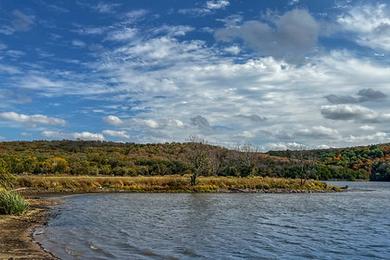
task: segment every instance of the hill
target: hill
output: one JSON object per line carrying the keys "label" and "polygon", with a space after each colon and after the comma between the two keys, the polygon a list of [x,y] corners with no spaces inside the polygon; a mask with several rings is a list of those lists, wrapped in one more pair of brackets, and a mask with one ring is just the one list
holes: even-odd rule
{"label": "hill", "polygon": [[259,176],[320,179],[318,180],[340,179],[353,180],[357,179],[390,180],[390,145],[381,145],[336,149],[300,151],[273,151],[266,153],[257,152],[249,146],[244,146],[238,151],[205,144],[188,143],[143,144],[85,141],[65,141],[0,142],[0,167],[16,175],[32,174],[34,175],[49,174],[86,175],[128,176],[181,175],[192,172],[194,154],[200,151],[205,154],[206,160],[202,175],[209,176]]}

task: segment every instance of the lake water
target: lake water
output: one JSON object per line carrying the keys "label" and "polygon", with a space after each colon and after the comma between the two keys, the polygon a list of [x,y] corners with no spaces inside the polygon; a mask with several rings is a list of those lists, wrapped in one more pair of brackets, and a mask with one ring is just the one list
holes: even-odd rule
{"label": "lake water", "polygon": [[311,194],[96,194],[64,197],[64,203],[54,209],[57,214],[36,238],[47,249],[63,259],[304,259],[390,259],[390,183],[380,183],[338,182],[338,186],[348,184],[350,188],[359,190],[342,193]]}

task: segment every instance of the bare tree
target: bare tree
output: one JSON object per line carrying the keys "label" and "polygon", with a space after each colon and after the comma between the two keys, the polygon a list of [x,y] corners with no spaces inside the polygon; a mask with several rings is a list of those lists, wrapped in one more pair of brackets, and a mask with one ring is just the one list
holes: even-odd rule
{"label": "bare tree", "polygon": [[297,152],[298,152],[298,161],[300,168],[300,183],[302,187],[306,182],[308,178],[314,174],[315,168],[315,162],[313,153],[309,150],[305,150],[304,146],[300,145]]}
{"label": "bare tree", "polygon": [[189,153],[189,161],[192,167],[191,184],[192,186],[196,185],[197,179],[197,177],[205,174],[210,171],[209,170],[210,163],[208,151],[206,149],[206,141],[200,138],[196,137],[191,137],[190,136],[189,141],[192,145],[191,147],[191,151]]}
{"label": "bare tree", "polygon": [[218,175],[220,172],[223,165],[223,163],[227,156],[227,154],[226,150],[216,149],[210,154],[209,155],[209,162],[210,170],[212,175]]}
{"label": "bare tree", "polygon": [[253,146],[249,144],[244,144],[246,145],[241,146],[239,150],[240,152],[240,163],[247,173],[246,175],[249,175],[253,173],[256,169],[257,158],[258,148]]}

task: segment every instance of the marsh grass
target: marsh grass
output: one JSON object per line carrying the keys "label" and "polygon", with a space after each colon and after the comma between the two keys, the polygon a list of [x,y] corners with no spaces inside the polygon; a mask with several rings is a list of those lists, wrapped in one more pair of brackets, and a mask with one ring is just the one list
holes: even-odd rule
{"label": "marsh grass", "polygon": [[268,177],[199,177],[196,185],[191,187],[190,180],[190,176],[159,176],[147,177],[143,176],[133,177],[110,177],[88,176],[24,176],[17,178],[16,182],[18,187],[26,187],[33,192],[108,192],[113,191],[136,192],[226,192],[239,191],[276,192],[312,192],[337,191],[337,188],[318,181],[310,180],[306,181],[304,185],[301,184],[299,179],[272,178]]}
{"label": "marsh grass", "polygon": [[29,206],[27,201],[19,194],[13,191],[9,191],[4,189],[0,189],[0,214],[10,215],[17,214],[15,215],[20,214],[24,212],[28,209]]}

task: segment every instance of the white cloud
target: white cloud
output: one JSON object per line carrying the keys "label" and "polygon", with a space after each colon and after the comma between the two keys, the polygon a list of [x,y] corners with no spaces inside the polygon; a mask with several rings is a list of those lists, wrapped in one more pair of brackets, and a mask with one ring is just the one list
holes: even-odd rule
{"label": "white cloud", "polygon": [[0,114],[0,120],[13,121],[13,122],[22,123],[33,124],[33,125],[37,124],[50,125],[65,125],[65,120],[58,118],[53,117],[49,117],[45,115],[36,114],[34,115],[29,115],[21,114],[14,112],[3,112],[1,113]]}
{"label": "white cloud", "polygon": [[104,136],[116,137],[119,138],[128,139],[130,138],[127,132],[122,130],[123,131],[111,130],[103,130],[102,132]]}
{"label": "white cloud", "polygon": [[236,55],[238,55],[241,51],[240,47],[236,45],[232,45],[234,46],[231,46],[224,48],[224,51],[231,54]]}
{"label": "white cloud", "polygon": [[390,137],[388,133],[382,132],[378,132],[371,134],[367,135],[363,135],[359,136],[351,135],[350,136],[346,138],[347,142],[365,144],[369,144],[386,143],[390,141]]}
{"label": "white cloud", "polygon": [[[107,62],[102,66],[98,66],[97,70],[104,71],[108,77],[113,78],[119,83],[112,91],[117,93],[117,103],[129,98],[142,100],[142,106],[134,109],[140,111],[129,120],[119,119],[126,122],[120,127],[132,128],[129,132],[144,131],[145,138],[151,140],[182,140],[191,135],[203,134],[211,141],[222,144],[233,144],[241,141],[243,132],[248,131],[253,138],[252,142],[263,144],[273,139],[278,144],[277,137],[271,134],[283,129],[308,129],[297,137],[299,142],[308,142],[314,145],[324,145],[324,140],[327,129],[313,129],[307,126],[324,124],[321,109],[325,102],[324,96],[342,91],[348,93],[356,93],[356,87],[367,90],[374,87],[386,94],[390,89],[390,68],[372,60],[359,58],[346,51],[335,51],[312,57],[306,63],[298,65],[270,57],[256,58],[236,62],[231,58],[219,55],[220,51],[207,47],[202,41],[179,41],[176,37],[160,36],[154,38],[126,42],[110,53],[105,53]],[[338,129],[338,137],[350,134],[359,126],[350,125],[360,120],[351,121],[347,124],[341,120],[332,120],[332,129]],[[202,115],[209,121],[210,131],[202,133],[200,128],[190,122],[197,115]],[[367,103],[367,108],[371,113],[380,115],[381,119],[385,118],[387,105],[384,101],[378,112],[373,103]],[[266,116],[268,120],[245,120],[236,115],[257,115]],[[334,137],[326,145],[335,146],[340,145],[343,139]],[[183,123],[182,128],[168,122],[171,120],[179,120]],[[374,120],[376,116],[367,115],[360,119]],[[158,124],[147,125],[143,120],[153,120]],[[322,138],[312,138],[316,134],[322,134]],[[332,108],[323,107],[324,112]],[[293,137],[294,131],[289,133]]]}
{"label": "white cloud", "polygon": [[[150,29],[139,27],[133,21],[143,16],[144,12],[134,12],[125,17],[120,23],[106,27],[101,31],[92,27],[79,31],[86,34],[90,28],[95,37],[114,36],[128,30],[136,30],[135,34],[116,38],[116,42],[94,52],[95,61],[82,63],[91,73],[55,69],[39,72],[40,67],[20,76],[8,87],[47,96],[80,96],[112,105],[92,108],[87,111],[98,111],[107,116],[103,120],[113,132],[102,132],[103,137],[126,134],[137,142],[166,141],[182,141],[192,135],[199,135],[216,144],[230,145],[246,141],[274,147],[294,147],[294,143],[304,143],[314,147],[325,145],[332,147],[344,144],[359,143],[362,138],[344,139],[352,135],[356,137],[356,131],[363,124],[375,123],[375,132],[385,132],[390,126],[388,121],[390,105],[383,97],[380,104],[373,99],[373,90],[390,93],[390,66],[373,58],[363,58],[347,51],[317,52],[300,63],[291,62],[267,55],[249,58],[244,54],[239,56],[225,55],[226,51],[239,54],[240,46],[230,42],[230,47],[209,44],[204,41],[181,37],[192,29],[182,25],[168,25]],[[358,88],[372,99],[364,103],[365,107],[325,106],[330,103],[323,97],[333,93],[339,97],[351,94],[360,99],[360,94],[355,94]],[[240,26],[240,19],[236,17],[226,28]],[[74,139],[76,134],[59,131],[59,135]],[[373,129],[367,129],[365,134],[372,135]],[[341,117],[352,118],[347,120],[334,120]],[[148,37],[141,37],[144,32],[149,32]],[[198,115],[207,120],[196,119]]]}
{"label": "white cloud", "polygon": [[173,37],[179,36],[183,36],[187,34],[189,32],[193,31],[195,28],[191,26],[182,25],[174,26],[163,25],[163,26],[153,29],[153,33],[156,34],[162,34]]}
{"label": "white cloud", "polygon": [[146,124],[145,125],[151,128],[159,128],[159,126],[160,126],[158,122],[152,119],[147,119],[142,121]]}
{"label": "white cloud", "polygon": [[230,1],[228,0],[208,0],[202,7],[183,9],[179,9],[177,13],[186,15],[188,14],[193,15],[208,15],[213,13],[218,10],[223,9],[224,9],[230,5]]}
{"label": "white cloud", "polygon": [[72,30],[72,31],[82,35],[100,35],[106,32],[109,29],[106,27],[88,27],[79,25],[75,25],[77,29]]}
{"label": "white cloud", "polygon": [[113,41],[127,41],[132,39],[136,36],[137,32],[137,30],[133,28],[124,28],[122,29],[121,29],[114,31],[111,32],[107,35],[106,40]]}
{"label": "white cloud", "polygon": [[266,145],[266,150],[271,150],[275,151],[280,150],[303,150],[309,148],[304,145],[299,143],[291,142],[293,143],[270,143]]}
{"label": "white cloud", "polygon": [[227,0],[211,0],[206,2],[206,7],[209,9],[222,9],[230,5],[230,2]]}
{"label": "white cloud", "polygon": [[124,123],[119,117],[111,115],[110,115],[106,117],[105,116],[104,121],[107,123],[111,125],[118,126],[120,126],[124,124]]}
{"label": "white cloud", "polygon": [[321,126],[315,126],[311,128],[307,128],[299,130],[296,134],[315,138],[319,138],[323,137],[328,138],[337,138],[339,137],[339,133],[337,129],[326,127],[319,125]]}
{"label": "white cloud", "polygon": [[370,131],[375,130],[375,126],[365,125],[358,127],[362,130],[366,131]]}
{"label": "white cloud", "polygon": [[364,46],[385,51],[390,51],[390,9],[385,3],[372,4],[358,5],[352,8],[346,13],[343,14],[338,17],[337,22],[341,25],[344,30],[351,32],[357,35],[356,40],[357,43]]}
{"label": "white cloud", "polygon": [[75,140],[96,141],[104,141],[105,139],[103,135],[103,134],[88,132],[87,131],[81,132],[72,132],[70,133],[55,131],[46,130],[41,132],[41,135],[46,138],[53,139],[71,139]]}

